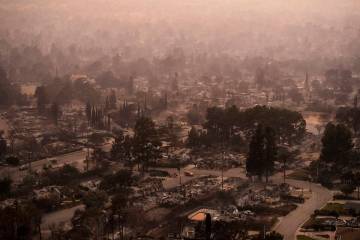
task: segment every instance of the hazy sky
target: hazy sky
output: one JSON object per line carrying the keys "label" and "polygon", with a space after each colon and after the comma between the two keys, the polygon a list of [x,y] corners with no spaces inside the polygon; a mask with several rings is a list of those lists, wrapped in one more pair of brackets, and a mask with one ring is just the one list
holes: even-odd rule
{"label": "hazy sky", "polygon": [[[274,54],[287,56],[295,54],[302,55],[305,50],[310,54],[316,54],[324,56],[333,55],[339,56],[353,52],[359,48],[360,26],[360,0],[24,0],[23,0],[0,0],[0,33],[15,44],[27,44],[36,42],[47,51],[54,42],[60,45],[80,44],[85,47],[93,46],[112,49],[127,45],[134,45],[138,48],[152,48],[150,55],[162,48],[167,49],[180,45],[185,48],[201,48],[205,51],[215,50],[243,55]],[[325,44],[327,49],[322,49]]]}

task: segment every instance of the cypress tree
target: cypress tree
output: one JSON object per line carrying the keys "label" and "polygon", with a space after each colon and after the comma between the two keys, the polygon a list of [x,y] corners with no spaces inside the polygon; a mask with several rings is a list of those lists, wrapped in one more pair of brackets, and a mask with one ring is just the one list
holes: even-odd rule
{"label": "cypress tree", "polygon": [[255,132],[250,142],[249,148],[249,152],[248,157],[246,161],[246,169],[249,175],[252,176],[256,175],[261,179],[264,175],[267,183],[269,176],[274,172],[274,162],[276,159],[277,153],[277,149],[276,138],[274,130],[270,127],[263,127],[260,123],[257,127]]}
{"label": "cypress tree", "polygon": [[246,162],[246,167],[247,173],[251,176],[257,175],[260,179],[261,179],[264,172],[262,167],[264,156],[264,132],[263,127],[260,123],[257,127],[255,132],[250,142],[249,149],[249,153]]}
{"label": "cypress tree", "polygon": [[88,101],[86,104],[85,111],[88,123],[89,124],[91,120],[91,118],[92,110],[91,105]]}
{"label": "cypress tree", "polygon": [[277,154],[277,147],[275,138],[275,134],[274,130],[270,127],[266,127],[265,132],[265,141],[264,158],[264,162],[262,166],[264,167],[266,182],[268,182],[268,177],[273,173],[274,169],[274,161],[276,160]]}

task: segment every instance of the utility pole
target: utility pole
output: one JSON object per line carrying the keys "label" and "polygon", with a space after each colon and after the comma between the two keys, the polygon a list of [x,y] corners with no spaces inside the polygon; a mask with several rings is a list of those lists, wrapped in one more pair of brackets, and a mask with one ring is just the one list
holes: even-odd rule
{"label": "utility pole", "polygon": [[286,159],[284,156],[283,163],[283,182],[285,185],[286,181]]}
{"label": "utility pole", "polygon": [[90,153],[89,144],[89,140],[87,140],[87,149],[86,164],[86,171],[89,171],[89,167]]}
{"label": "utility pole", "polygon": [[181,180],[181,168],[180,159],[179,158],[175,158],[177,159],[177,164],[178,164],[177,168],[179,176],[179,187],[181,188],[182,183]]}
{"label": "utility pole", "polygon": [[221,175],[221,188],[223,192],[224,189],[224,156],[225,154],[223,149],[222,154],[222,160]]}
{"label": "utility pole", "polygon": [[30,174],[31,172],[31,168],[32,154],[31,152],[28,152],[28,170]]}
{"label": "utility pole", "polygon": [[264,223],[263,228],[263,239],[266,239],[266,227]]}
{"label": "utility pole", "polygon": [[222,162],[221,166],[222,164],[221,169],[221,190],[224,191],[224,167],[225,151],[225,136],[223,136],[222,145]]}

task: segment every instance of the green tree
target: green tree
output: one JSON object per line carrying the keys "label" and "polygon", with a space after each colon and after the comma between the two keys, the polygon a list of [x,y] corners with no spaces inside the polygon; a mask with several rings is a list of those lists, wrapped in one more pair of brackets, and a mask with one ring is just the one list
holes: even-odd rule
{"label": "green tree", "polygon": [[103,208],[108,199],[108,197],[105,191],[90,191],[84,196],[83,201],[87,209],[92,208],[99,209]]}
{"label": "green tree", "polygon": [[266,182],[268,182],[268,177],[273,173],[274,169],[274,163],[277,157],[277,148],[275,134],[274,130],[270,127],[264,127],[260,123],[257,127],[249,145],[249,151],[246,163],[246,167],[247,171],[250,176],[256,175],[261,179],[265,174]]}
{"label": "green tree", "polygon": [[0,239],[14,240],[21,239],[32,239],[36,233],[41,234],[39,230],[40,230],[41,218],[42,214],[40,210],[35,207],[32,203],[21,203],[21,204],[16,201],[14,206],[10,206],[0,210]]}
{"label": "green tree", "polygon": [[262,166],[264,157],[264,149],[265,147],[263,125],[258,125],[249,145],[249,152],[246,161],[246,168],[248,175],[253,176],[257,176],[261,179],[264,173],[263,170]]}
{"label": "green tree", "polygon": [[268,182],[268,177],[273,174],[274,168],[274,163],[277,158],[277,148],[275,134],[274,130],[270,127],[266,127],[265,130],[265,142],[264,157],[264,161],[263,165],[266,179],[266,182]]}
{"label": "green tree", "polygon": [[360,197],[360,174],[359,172],[354,175],[354,180],[357,190],[357,198],[359,201]]}
{"label": "green tree", "polygon": [[110,222],[112,231],[116,228],[117,225],[117,229],[120,231],[121,238],[119,239],[124,239],[124,223],[125,225],[127,215],[125,211],[129,206],[130,204],[130,200],[129,196],[131,192],[130,188],[125,189],[127,190],[124,189],[120,192],[116,193],[113,197],[111,201],[112,205],[111,207],[112,213],[110,218]]}
{"label": "green tree", "polygon": [[109,98],[109,105],[110,109],[116,109],[116,100],[117,102],[116,98],[116,94],[114,90],[112,90]]}
{"label": "green tree", "polygon": [[333,125],[335,124],[329,122],[326,126],[322,140],[322,148],[320,156],[320,160],[327,163],[338,166],[345,166],[348,162],[351,152],[353,148],[352,137],[350,130],[342,124]]}
{"label": "green tree", "polygon": [[187,145],[188,147],[193,148],[200,146],[201,142],[200,141],[200,136],[198,132],[195,127],[192,127],[188,134]]}
{"label": "green tree", "polygon": [[133,184],[134,180],[134,178],[132,174],[132,171],[124,169],[123,169],[113,174],[109,175],[104,177],[104,178],[100,185],[100,188],[105,190],[108,192],[124,192],[128,191],[128,188]]}
{"label": "green tree", "polygon": [[60,116],[61,112],[60,107],[58,104],[59,103],[54,102],[51,107],[51,116],[56,126],[57,124],[58,126],[58,120]]}
{"label": "green tree", "polygon": [[123,132],[121,130],[116,136],[114,141],[112,145],[111,151],[111,155],[112,159],[119,160],[124,160],[125,151],[124,147],[124,143],[125,139]]}
{"label": "green tree", "polygon": [[6,178],[1,179],[0,182],[0,196],[4,197],[9,196],[9,195],[11,191],[12,180],[11,179],[6,177]]}
{"label": "green tree", "polygon": [[347,196],[353,193],[356,187],[354,186],[356,185],[350,184],[344,184],[340,186],[340,188],[341,192],[342,192]]}
{"label": "green tree", "polygon": [[129,136],[124,136],[122,132],[115,137],[115,141],[112,145],[111,153],[111,157],[115,160],[118,160],[127,163],[127,164],[131,165],[132,161],[132,138]]}
{"label": "green tree", "polygon": [[220,139],[222,137],[226,135],[225,131],[225,124],[226,124],[224,120],[225,114],[225,110],[219,107],[212,107],[207,109],[206,120],[204,124],[204,128],[208,129],[207,130],[208,135],[214,136],[216,139]]}
{"label": "green tree", "polygon": [[356,107],[351,107],[353,108],[347,107],[341,107],[337,110],[336,115],[336,120],[341,123],[345,125],[353,130],[355,134],[357,134],[359,129],[360,129],[360,109],[359,109]]}
{"label": "green tree", "polygon": [[22,105],[27,103],[26,98],[26,96],[21,94],[20,89],[19,87],[14,84],[12,84],[10,80],[7,75],[8,75],[3,67],[0,64],[0,106],[4,106],[7,107],[15,103]]}
{"label": "green tree", "polygon": [[49,103],[49,99],[45,86],[38,86],[36,89],[35,94],[36,100],[37,98],[37,103],[38,111],[41,113],[43,113],[47,104]]}
{"label": "green tree", "polygon": [[301,114],[297,112],[286,109],[276,108],[265,106],[258,106],[241,111],[240,111],[234,106],[231,107],[224,109],[217,107],[212,107],[207,109],[206,120],[203,126],[206,130],[206,134],[211,142],[217,144],[219,141],[224,142],[229,142],[232,138],[240,133],[245,133],[246,136],[250,136],[255,126],[259,124],[272,127],[276,133],[277,142],[291,144],[300,142],[304,137],[306,130],[306,123]]}
{"label": "green tree", "polygon": [[102,183],[101,182],[101,187],[109,190],[114,193],[114,194],[111,200],[111,213],[109,222],[111,226],[112,233],[117,226],[118,230],[122,233],[121,235],[123,236],[124,225],[126,217],[126,213],[124,210],[129,207],[131,198],[129,198],[132,191],[131,186],[133,182],[132,172],[127,170],[121,170],[113,175],[106,177]]}
{"label": "green tree", "polygon": [[91,102],[87,102],[85,108],[85,113],[87,118],[88,124],[90,124],[92,112],[92,107],[90,103]]}
{"label": "green tree", "polygon": [[0,133],[0,159],[2,159],[5,155],[7,152],[7,142],[3,136],[3,132],[1,130]]}
{"label": "green tree", "polygon": [[142,164],[143,172],[147,169],[151,162],[157,159],[160,155],[160,149],[161,143],[159,138],[157,129],[155,128],[155,124],[150,118],[144,117],[140,117],[135,124],[133,142],[133,153],[135,160],[138,164]]}
{"label": "green tree", "polygon": [[265,126],[271,126],[274,130],[276,132],[277,140],[282,143],[287,143],[289,144],[296,143],[302,140],[305,134],[306,130],[306,123],[303,117],[300,112],[293,111],[286,109],[276,108],[264,106],[255,106],[255,107],[247,109],[240,113],[238,126],[246,132],[253,129],[254,123],[258,124],[262,124]]}
{"label": "green tree", "polygon": [[107,166],[103,164],[102,164],[106,158],[106,152],[102,149],[99,147],[95,147],[92,153],[92,159],[95,163],[95,168],[97,169],[101,166]]}

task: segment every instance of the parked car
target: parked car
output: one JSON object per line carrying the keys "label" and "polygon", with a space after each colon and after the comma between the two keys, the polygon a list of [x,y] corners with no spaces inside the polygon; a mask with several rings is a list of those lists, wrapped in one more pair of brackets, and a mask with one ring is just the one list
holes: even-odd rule
{"label": "parked car", "polygon": [[28,169],[29,168],[28,165],[21,165],[19,168],[20,171],[23,171]]}
{"label": "parked car", "polygon": [[57,159],[55,158],[49,158],[50,163],[53,164],[57,164]]}
{"label": "parked car", "polygon": [[43,165],[43,169],[46,170],[47,170],[52,168],[52,164],[48,163],[46,163]]}

